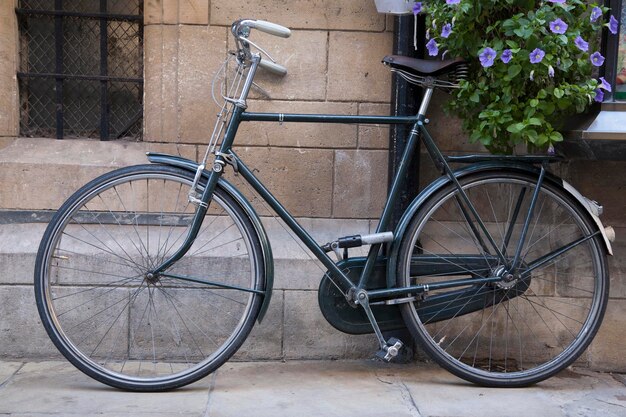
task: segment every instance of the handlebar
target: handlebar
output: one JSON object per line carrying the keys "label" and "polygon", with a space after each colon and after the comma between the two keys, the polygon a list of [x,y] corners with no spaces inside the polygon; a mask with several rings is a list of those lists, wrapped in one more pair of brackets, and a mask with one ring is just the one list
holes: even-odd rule
{"label": "handlebar", "polygon": [[272,61],[266,60],[261,60],[259,63],[259,67],[263,68],[266,70],[281,76],[283,76],[287,74],[287,68],[279,64],[271,62]]}
{"label": "handlebar", "polygon": [[266,21],[260,20],[256,20],[254,26],[251,26],[261,31],[272,35],[277,36],[284,38],[290,38],[291,32],[289,28],[276,24]]}
{"label": "handlebar", "polygon": [[251,44],[270,59],[268,60],[260,60],[259,66],[273,73],[283,76],[287,74],[287,70],[284,66],[277,64],[274,60],[265,50],[255,43],[248,39],[251,29],[256,29],[274,36],[278,36],[284,38],[290,37],[291,33],[290,29],[274,23],[262,20],[246,19],[241,19],[232,24],[231,30],[236,39],[247,49]]}

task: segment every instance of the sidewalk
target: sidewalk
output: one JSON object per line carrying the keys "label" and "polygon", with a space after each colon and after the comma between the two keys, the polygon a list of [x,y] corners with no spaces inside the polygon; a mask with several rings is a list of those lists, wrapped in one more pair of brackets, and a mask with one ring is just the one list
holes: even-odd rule
{"label": "sidewalk", "polygon": [[178,416],[220,417],[225,416],[295,416],[299,417],[360,416],[401,417],[433,416],[446,417],[477,416],[484,417],[523,416],[626,416],[626,376],[603,374],[580,369],[565,372],[534,387],[522,389],[487,389],[471,385],[432,365],[416,364],[400,365],[369,361],[316,361],[228,363],[214,374],[197,383],[172,392],[160,393],[129,393],[110,388],[92,380],[73,368],[68,362],[0,362],[0,416],[147,416],[165,417]]}

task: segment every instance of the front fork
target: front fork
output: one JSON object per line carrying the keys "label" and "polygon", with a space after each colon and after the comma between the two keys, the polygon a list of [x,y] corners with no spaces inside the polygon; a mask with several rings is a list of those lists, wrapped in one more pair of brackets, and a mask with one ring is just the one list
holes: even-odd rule
{"label": "front fork", "polygon": [[151,272],[156,275],[165,271],[184,256],[194,243],[210,204],[210,201],[219,180],[224,171],[224,167],[228,163],[225,151],[231,146],[237,131],[241,114],[244,110],[244,106],[235,105],[234,109],[219,152],[217,152],[206,184],[199,198],[196,195],[196,187],[204,169],[204,165],[200,165],[197,170],[189,195],[189,201],[198,206],[195,213],[185,240],[175,253],[168,259],[162,263]]}
{"label": "front fork", "polygon": [[[194,187],[190,188],[189,201],[197,206],[196,210],[186,237],[182,244],[172,256],[150,272],[156,276],[165,271],[184,256],[193,244],[200,230],[201,226],[210,204],[210,200],[219,179],[223,171],[223,165],[218,165],[216,157],[216,163],[213,170],[209,176],[207,183],[200,198],[195,197],[195,180]],[[196,177],[201,173],[204,166],[200,164]],[[218,166],[222,167],[218,173],[215,169]]]}

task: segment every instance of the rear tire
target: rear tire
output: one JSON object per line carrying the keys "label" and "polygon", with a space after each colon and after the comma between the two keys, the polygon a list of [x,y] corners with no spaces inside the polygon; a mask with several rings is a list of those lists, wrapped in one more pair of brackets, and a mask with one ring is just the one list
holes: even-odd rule
{"label": "rear tire", "polygon": [[[519,269],[505,275],[502,263],[494,262],[495,252],[482,234],[483,245],[463,214],[458,190],[451,184],[444,187],[428,199],[416,213],[407,228],[399,250],[397,281],[398,287],[475,277],[503,276],[502,281],[492,284],[476,284],[464,287],[427,292],[423,301],[403,304],[402,315],[413,336],[434,361],[457,376],[480,385],[496,387],[516,387],[529,385],[548,378],[574,362],[587,348],[600,326],[608,300],[609,281],[604,243],[598,235],[574,247],[541,266],[537,262],[542,257],[580,238],[595,233],[597,226],[583,207],[560,186],[544,180],[522,252],[522,262]],[[460,183],[508,262],[513,259],[532,195],[536,187],[537,177],[515,171],[493,172],[487,171],[461,178]],[[419,272],[420,258],[448,263],[452,253],[484,260],[488,270],[472,270],[471,264],[447,266],[453,272],[443,278]],[[514,215],[519,202],[519,215]]]}
{"label": "rear tire", "polygon": [[194,174],[177,168],[158,165],[140,165],[113,171],[90,182],[69,198],[50,222],[40,245],[35,268],[35,294],[40,317],[51,339],[64,356],[82,372],[106,384],[127,390],[148,391],[168,390],[194,382],[218,368],[236,352],[249,334],[259,314],[265,288],[264,264],[260,242],[252,223],[242,208],[218,184],[197,238],[182,258],[164,273],[213,283],[200,283],[170,276],[151,276],[150,271],[174,253],[184,240],[196,207],[188,202],[187,196]]}

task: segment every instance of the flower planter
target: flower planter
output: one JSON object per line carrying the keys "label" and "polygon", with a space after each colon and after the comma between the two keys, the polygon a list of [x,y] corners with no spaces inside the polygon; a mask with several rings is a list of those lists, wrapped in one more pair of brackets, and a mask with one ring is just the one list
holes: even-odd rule
{"label": "flower planter", "polygon": [[404,15],[412,13],[412,8],[413,2],[406,0],[375,0],[376,7],[378,12],[380,13],[398,15]]}

